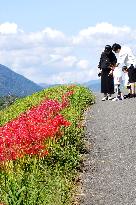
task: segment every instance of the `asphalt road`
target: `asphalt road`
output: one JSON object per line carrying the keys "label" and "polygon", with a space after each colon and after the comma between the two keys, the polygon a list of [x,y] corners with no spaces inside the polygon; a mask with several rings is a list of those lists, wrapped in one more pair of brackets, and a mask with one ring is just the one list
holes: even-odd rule
{"label": "asphalt road", "polygon": [[82,205],[136,205],[136,98],[131,99],[127,99],[120,101],[115,102],[111,101],[101,102],[102,95],[97,94],[96,99],[96,104],[89,108],[85,114],[86,136],[88,142],[90,146],[89,148],[89,152],[86,156],[85,167],[81,177],[82,179],[82,191],[80,203]]}

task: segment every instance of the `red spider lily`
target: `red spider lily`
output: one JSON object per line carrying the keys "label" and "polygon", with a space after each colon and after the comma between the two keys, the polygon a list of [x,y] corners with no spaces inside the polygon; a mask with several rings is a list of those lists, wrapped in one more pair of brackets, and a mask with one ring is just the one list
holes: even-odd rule
{"label": "red spider lily", "polygon": [[42,157],[48,154],[48,151],[46,149],[45,143],[45,139],[49,138],[54,138],[57,133],[60,133],[60,128],[63,126],[69,126],[70,124],[59,112],[69,104],[68,97],[69,96],[73,94],[73,92],[69,91],[62,97],[62,103],[60,103],[56,100],[45,100],[38,106],[33,107],[25,113],[22,114],[17,118],[8,123],[1,127],[0,128],[0,160],[2,161],[11,160],[15,160],[24,156],[25,155],[38,155]]}
{"label": "red spider lily", "polygon": [[74,94],[74,92],[75,91],[71,90],[67,92],[66,92],[65,96],[70,96]]}
{"label": "red spider lily", "polygon": [[68,97],[74,94],[74,92],[75,91],[71,90],[67,92],[62,96],[62,106],[61,104],[62,109],[68,107],[69,105],[69,101]]}

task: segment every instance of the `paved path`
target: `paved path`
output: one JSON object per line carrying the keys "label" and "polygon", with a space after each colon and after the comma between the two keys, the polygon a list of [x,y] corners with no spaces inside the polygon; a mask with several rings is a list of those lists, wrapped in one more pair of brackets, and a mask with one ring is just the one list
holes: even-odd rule
{"label": "paved path", "polygon": [[85,163],[85,167],[86,171],[82,175],[83,186],[82,187],[83,191],[83,195],[81,197],[81,205],[136,205],[136,98],[132,99],[128,99],[121,101],[115,102],[111,101],[101,102],[101,95],[97,95],[97,100],[95,105],[87,111],[86,116],[86,136],[88,140],[91,144],[90,153],[86,155],[87,159]]}

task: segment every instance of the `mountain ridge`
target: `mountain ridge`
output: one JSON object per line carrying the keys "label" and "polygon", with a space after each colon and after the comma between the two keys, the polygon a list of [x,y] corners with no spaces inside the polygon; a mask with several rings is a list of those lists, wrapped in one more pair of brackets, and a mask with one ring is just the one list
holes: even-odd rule
{"label": "mountain ridge", "polygon": [[43,88],[32,81],[28,79],[22,75],[17,73],[6,66],[1,64],[0,65],[0,96],[12,95],[21,96],[25,96],[30,95],[43,89]]}
{"label": "mountain ridge", "polygon": [[[76,84],[80,84],[87,87],[93,91],[94,92],[100,92],[100,79],[96,80],[91,80],[84,83],[73,83]],[[44,88],[48,88],[53,86],[62,85],[60,84],[53,84],[39,83],[40,86]]]}

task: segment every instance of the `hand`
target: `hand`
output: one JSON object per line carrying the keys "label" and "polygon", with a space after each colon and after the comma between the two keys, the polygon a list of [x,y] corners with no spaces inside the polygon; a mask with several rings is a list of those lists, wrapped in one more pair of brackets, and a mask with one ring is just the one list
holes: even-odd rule
{"label": "hand", "polygon": [[109,75],[113,75],[113,71],[112,69],[109,73]]}
{"label": "hand", "polygon": [[101,72],[103,71],[99,70],[98,75],[98,77],[101,77]]}
{"label": "hand", "polygon": [[117,62],[116,67],[118,67],[120,63],[118,63]]}

